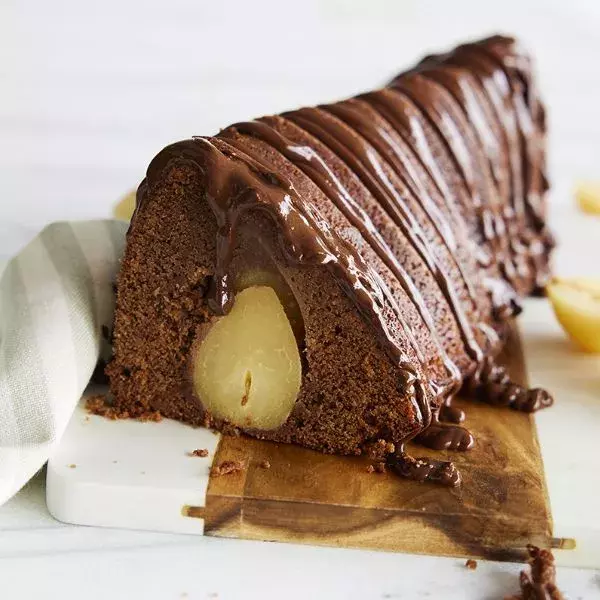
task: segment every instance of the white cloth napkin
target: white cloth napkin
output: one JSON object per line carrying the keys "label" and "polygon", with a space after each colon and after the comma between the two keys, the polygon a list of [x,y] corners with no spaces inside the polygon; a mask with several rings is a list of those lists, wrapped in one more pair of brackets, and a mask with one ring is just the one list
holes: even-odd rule
{"label": "white cloth napkin", "polygon": [[111,328],[114,305],[113,285],[124,246],[127,222],[103,220],[72,223],[60,222],[48,226],[7,264],[0,278],[0,505],[10,498],[43,466],[61,437],[76,405],[89,381],[103,348],[102,326]]}

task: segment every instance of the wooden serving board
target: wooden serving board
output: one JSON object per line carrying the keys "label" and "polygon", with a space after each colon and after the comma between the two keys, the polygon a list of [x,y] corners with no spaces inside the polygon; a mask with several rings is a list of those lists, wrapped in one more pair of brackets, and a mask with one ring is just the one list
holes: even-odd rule
{"label": "wooden serving board", "polygon": [[[83,401],[76,410],[58,448],[49,461],[47,473],[47,502],[51,513],[61,521],[90,525],[156,530],[214,536],[283,541],[406,552],[512,560],[523,560],[526,543],[555,547],[560,541],[552,539],[552,522],[536,430],[531,415],[461,400],[456,403],[467,410],[467,425],[476,436],[476,446],[467,453],[442,453],[411,446],[412,455],[452,459],[462,471],[463,483],[458,489],[403,480],[392,473],[367,473],[368,458],[325,455],[299,447],[265,442],[245,437],[222,436],[202,428],[197,429],[169,420],[151,424],[131,420],[113,421],[87,414]],[[525,364],[516,328],[511,334],[503,359],[515,380],[525,384]],[[209,476],[210,466],[226,460],[243,460],[246,470],[218,477]],[[206,447],[207,458],[190,457],[191,450]],[[269,460],[269,470],[261,465]]]}
{"label": "wooden serving board", "polygon": [[[241,460],[248,466],[243,472],[210,478],[205,506],[188,508],[188,515],[203,518],[205,535],[307,543],[454,556],[472,556],[502,560],[522,560],[527,542],[548,547],[552,545],[552,522],[537,433],[531,416],[511,410],[459,400],[456,404],[467,410],[467,426],[475,434],[476,444],[472,451],[439,453],[415,446],[408,449],[415,456],[443,457],[455,461],[464,477],[462,487],[450,488],[399,479],[395,474],[367,473],[368,459],[325,455],[299,447],[260,441],[243,437],[221,437],[214,461]],[[515,381],[526,384],[526,372],[520,340],[515,326],[502,358]],[[269,470],[260,465],[266,459],[271,465]]]}

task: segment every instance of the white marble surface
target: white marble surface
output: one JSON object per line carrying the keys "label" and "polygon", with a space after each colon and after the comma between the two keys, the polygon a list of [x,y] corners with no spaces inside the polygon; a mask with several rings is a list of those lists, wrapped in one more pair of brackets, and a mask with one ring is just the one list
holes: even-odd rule
{"label": "white marble surface", "polygon": [[[600,4],[595,0],[505,0],[501,3],[461,0],[441,3],[430,0],[340,0],[199,2],[195,0],[106,0],[100,3],[83,0],[10,0],[0,3],[0,82],[0,257],[11,254],[48,220],[106,216],[113,200],[138,182],[151,156],[167,142],[196,133],[209,133],[229,122],[298,105],[329,100],[377,85],[424,52],[496,30],[518,32],[537,53],[543,91],[550,107],[553,220],[563,242],[557,261],[559,272],[600,273],[598,221],[580,219],[567,209],[573,184],[579,177],[600,177],[600,35]],[[229,598],[500,598],[515,590],[519,565],[481,563],[477,571],[468,571],[460,560],[78,527],[59,524],[50,517],[44,503],[43,477],[38,477],[0,511],[0,597],[9,599],[46,598],[126,599]],[[563,439],[554,434],[579,420],[583,433],[580,446],[598,457],[599,405],[589,402],[585,411],[573,417],[567,396],[556,408],[537,417],[554,509],[574,527],[581,511],[597,510],[597,497],[582,495],[576,455],[562,452]],[[543,384],[555,377],[578,379],[578,360],[557,328],[529,338],[527,354],[535,383]],[[570,598],[600,598],[600,572],[560,567],[559,582]],[[533,330],[551,317],[541,311],[526,317]],[[597,379],[590,379],[588,392],[598,391]],[[563,362],[544,362],[552,354]]]}

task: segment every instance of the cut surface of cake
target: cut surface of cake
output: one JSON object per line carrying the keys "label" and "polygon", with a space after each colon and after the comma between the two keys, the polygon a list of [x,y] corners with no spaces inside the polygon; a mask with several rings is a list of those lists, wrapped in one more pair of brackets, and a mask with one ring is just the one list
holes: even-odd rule
{"label": "cut surface of cake", "polygon": [[546,226],[545,117],[528,58],[513,39],[497,36],[428,58],[381,89],[343,101],[232,125],[213,137],[197,137],[168,146],[153,160],[138,192],[119,279],[114,335],[114,357],[107,370],[116,409],[134,417],[152,411],[186,422],[339,454],[380,453],[400,475],[456,485],[460,477],[451,464],[407,457],[403,444],[410,439],[437,449],[469,450],[474,437],[460,424],[465,415],[450,403],[460,389],[477,399],[531,412],[552,402],[546,391],[523,389],[495,364],[511,318],[520,311],[520,299],[542,289],[549,276],[548,259],[554,241]]}

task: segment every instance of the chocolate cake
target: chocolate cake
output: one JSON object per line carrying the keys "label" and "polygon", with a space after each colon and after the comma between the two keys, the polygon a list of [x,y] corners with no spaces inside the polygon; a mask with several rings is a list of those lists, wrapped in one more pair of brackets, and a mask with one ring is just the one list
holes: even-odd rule
{"label": "chocolate cake", "polygon": [[478,399],[530,412],[552,402],[546,391],[520,388],[493,360],[501,349],[510,319],[520,311],[520,299],[542,289],[549,275],[548,261],[553,242],[545,221],[545,116],[528,59],[513,39],[497,36],[428,58],[381,89],[336,103],[232,125],[213,137],[196,137],[170,145],[154,158],[139,189],[119,278],[114,335],[114,358],[107,368],[116,409],[134,417],[153,411],[185,422],[340,454],[377,454],[402,476],[456,484],[460,477],[451,464],[411,458],[404,453],[404,443],[412,438],[429,447],[468,450],[474,442],[470,433],[458,425],[465,416],[450,403],[460,389]]}

